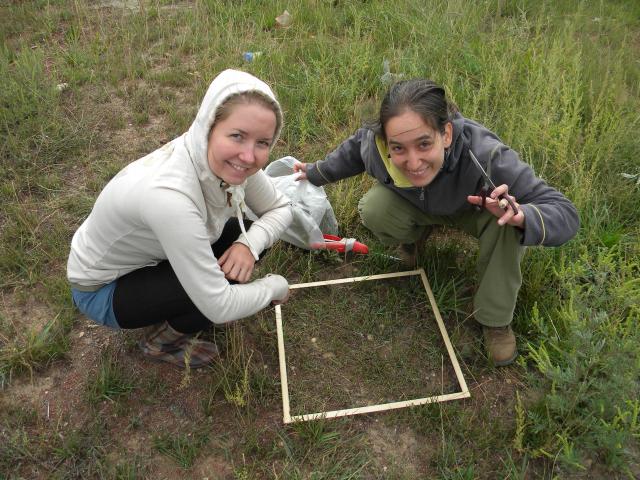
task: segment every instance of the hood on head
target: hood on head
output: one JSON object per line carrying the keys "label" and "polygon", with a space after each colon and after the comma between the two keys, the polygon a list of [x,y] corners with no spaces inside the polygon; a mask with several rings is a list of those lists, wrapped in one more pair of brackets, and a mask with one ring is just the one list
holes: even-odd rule
{"label": "hood on head", "polygon": [[194,121],[185,136],[185,144],[197,169],[200,179],[215,178],[208,165],[207,154],[208,135],[215,119],[217,110],[230,96],[240,93],[254,91],[274,101],[277,106],[276,119],[276,130],[272,146],[276,143],[282,128],[282,113],[281,108],[273,92],[267,84],[250,74],[242,71],[227,69],[220,73],[211,83],[205,95]]}

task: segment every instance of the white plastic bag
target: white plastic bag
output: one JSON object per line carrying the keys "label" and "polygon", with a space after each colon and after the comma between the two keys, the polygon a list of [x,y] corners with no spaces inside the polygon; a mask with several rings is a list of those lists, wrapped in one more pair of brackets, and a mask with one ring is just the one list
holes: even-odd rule
{"label": "white plastic bag", "polygon": [[265,169],[265,173],[270,176],[277,189],[283,193],[293,202],[293,221],[290,227],[282,234],[281,239],[296,246],[306,249],[315,249],[320,245],[324,245],[323,233],[338,235],[338,226],[334,213],[323,188],[315,186],[308,181],[296,181],[298,174],[293,172],[293,166],[297,161],[294,157],[286,156],[270,163]]}

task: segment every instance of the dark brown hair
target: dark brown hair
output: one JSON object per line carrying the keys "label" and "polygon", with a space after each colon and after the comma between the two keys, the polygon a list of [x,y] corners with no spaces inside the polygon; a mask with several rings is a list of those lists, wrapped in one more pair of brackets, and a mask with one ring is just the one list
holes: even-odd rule
{"label": "dark brown hair", "polygon": [[382,101],[377,122],[370,126],[379,135],[386,139],[384,128],[387,122],[392,118],[399,115],[408,110],[415,112],[423,119],[425,123],[435,130],[444,133],[446,124],[452,120],[453,116],[458,110],[455,104],[447,100],[445,89],[428,79],[412,79],[398,82],[392,85]]}

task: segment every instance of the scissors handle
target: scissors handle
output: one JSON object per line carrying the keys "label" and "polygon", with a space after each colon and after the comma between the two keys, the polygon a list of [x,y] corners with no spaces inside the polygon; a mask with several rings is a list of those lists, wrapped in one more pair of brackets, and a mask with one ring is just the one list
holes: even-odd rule
{"label": "scissors handle", "polygon": [[520,212],[519,211],[515,204],[511,199],[511,198],[502,194],[498,196],[500,206],[506,210],[506,205],[503,206],[503,205],[505,201],[512,210],[513,210],[515,216],[516,215]]}

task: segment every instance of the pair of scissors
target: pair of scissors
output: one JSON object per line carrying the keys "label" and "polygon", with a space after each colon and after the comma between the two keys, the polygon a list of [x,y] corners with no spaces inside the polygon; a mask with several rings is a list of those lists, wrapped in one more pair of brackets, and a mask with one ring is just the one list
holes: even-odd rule
{"label": "pair of scissors", "polygon": [[[470,157],[480,172],[484,182],[484,184],[481,190],[480,194],[482,198],[482,207],[484,207],[487,195],[497,188],[489,176],[471,150],[469,150]],[[515,216],[519,213],[518,209],[510,197],[503,194],[498,195],[499,205],[502,209],[506,209],[508,205],[513,211]]]}
{"label": "pair of scissors", "polygon": [[365,254],[369,253],[368,247],[352,238],[343,238],[333,235],[327,234],[323,234],[324,243],[319,244],[315,243],[310,246],[314,249],[327,249],[334,250],[341,253],[348,252],[353,252],[359,254]]}

